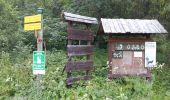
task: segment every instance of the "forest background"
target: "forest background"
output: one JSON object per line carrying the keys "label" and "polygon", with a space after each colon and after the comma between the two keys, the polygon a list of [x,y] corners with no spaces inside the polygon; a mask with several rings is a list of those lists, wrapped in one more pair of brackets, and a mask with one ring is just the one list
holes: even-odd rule
{"label": "forest background", "polygon": [[[46,66],[46,74],[43,78],[42,83],[42,95],[44,100],[57,100],[61,99],[74,100],[109,100],[113,99],[118,100],[130,100],[128,99],[137,100],[168,100],[170,97],[170,34],[161,34],[152,36],[157,43],[157,67],[152,69],[152,80],[149,82],[142,78],[136,77],[125,77],[116,79],[109,81],[107,78],[107,67],[106,63],[107,59],[107,37],[103,36],[103,38],[97,39],[97,34],[98,26],[93,26],[92,30],[95,35],[95,41],[93,44],[97,47],[95,47],[93,59],[94,61],[94,69],[91,73],[94,79],[86,82],[78,82],[74,84],[72,88],[67,88],[65,85],[65,81],[66,75],[60,75],[67,60],[66,53],[66,46],[67,38],[66,40],[67,32],[66,34],[67,23],[63,21],[61,15],[64,11],[98,18],[99,21],[102,18],[119,18],[142,19],[158,19],[168,32],[170,32],[170,0],[0,0],[0,99],[25,98],[29,100],[37,98],[35,87],[34,88],[35,77],[32,73],[32,53],[35,49],[36,39],[33,31],[24,32],[23,27],[23,22],[24,16],[33,15],[37,14],[37,8],[41,7],[44,8],[43,18],[44,30],[44,40],[46,44],[47,53],[46,57],[47,61]],[[97,41],[103,41],[102,45],[97,46]]]}

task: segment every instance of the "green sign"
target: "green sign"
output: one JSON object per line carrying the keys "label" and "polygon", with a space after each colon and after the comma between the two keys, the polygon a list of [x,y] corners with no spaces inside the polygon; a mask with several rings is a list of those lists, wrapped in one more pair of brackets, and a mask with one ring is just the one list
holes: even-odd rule
{"label": "green sign", "polygon": [[33,70],[33,74],[37,75],[38,74],[45,74],[45,60],[44,51],[34,51],[33,54],[33,68],[32,68]]}

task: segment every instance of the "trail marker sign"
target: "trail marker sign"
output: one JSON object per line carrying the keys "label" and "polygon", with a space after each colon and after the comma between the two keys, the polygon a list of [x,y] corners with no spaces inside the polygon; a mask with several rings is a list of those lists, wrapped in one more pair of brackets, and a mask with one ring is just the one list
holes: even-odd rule
{"label": "trail marker sign", "polygon": [[36,75],[40,74],[45,75],[45,58],[44,51],[34,51],[33,54],[33,64],[32,68],[33,70],[33,74]]}
{"label": "trail marker sign", "polygon": [[41,23],[42,19],[42,15],[40,14],[36,15],[30,16],[25,16],[24,19],[24,29],[25,31],[34,30],[41,30],[42,28],[42,21]]}
{"label": "trail marker sign", "polygon": [[24,24],[24,29],[25,31],[34,30],[40,30],[42,25],[40,24],[42,23],[31,23],[29,24]]}
{"label": "trail marker sign", "polygon": [[41,19],[42,15],[40,14],[36,15],[30,16],[25,16],[24,19],[24,23],[30,23],[41,22]]}

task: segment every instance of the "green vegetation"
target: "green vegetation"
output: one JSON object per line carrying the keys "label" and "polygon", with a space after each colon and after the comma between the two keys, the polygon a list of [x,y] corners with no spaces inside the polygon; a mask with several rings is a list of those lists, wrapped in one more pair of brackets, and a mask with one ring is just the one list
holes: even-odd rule
{"label": "green vegetation", "polygon": [[[65,80],[66,76],[65,72],[62,76],[62,71],[64,66],[68,59],[67,58],[65,50],[66,42],[66,31],[67,23],[63,22],[60,14],[64,11],[90,16],[98,18],[104,17],[115,18],[144,18],[148,19],[155,18],[159,20],[165,27],[170,32],[170,0],[0,0],[0,100],[7,100],[17,98],[26,98],[29,100],[34,100],[36,97],[36,91],[34,86],[35,78],[32,74],[32,53],[35,48],[36,43],[36,39],[32,31],[24,32],[23,27],[23,20],[24,16],[29,15],[37,14],[36,9],[39,7],[43,7],[45,11],[44,12],[44,40],[46,43],[47,51],[47,55],[46,74],[47,75],[43,76],[42,84],[43,93],[42,93],[44,100],[113,100],[127,100],[131,99],[134,100],[168,100],[170,96],[170,34],[162,35],[158,35],[153,36],[154,40],[157,41],[157,59],[158,63],[156,68],[152,69],[152,80],[148,81],[142,78],[138,77],[125,77],[112,80],[107,80],[107,75],[108,69],[106,64],[107,56],[106,43],[104,42],[101,47],[94,50],[94,68],[92,72],[93,79],[89,81],[84,82],[84,81],[77,82],[70,88],[65,87]],[[97,27],[93,27],[92,29],[95,35],[97,31]],[[104,37],[102,40],[106,41],[108,39]],[[96,41],[93,43],[96,44]]]}

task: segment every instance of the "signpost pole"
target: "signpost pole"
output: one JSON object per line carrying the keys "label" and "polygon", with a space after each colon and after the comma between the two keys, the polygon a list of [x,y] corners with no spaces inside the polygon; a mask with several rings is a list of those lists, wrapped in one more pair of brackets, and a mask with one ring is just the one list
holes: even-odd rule
{"label": "signpost pole", "polygon": [[[38,31],[37,42],[37,51],[43,51],[43,14],[41,17],[41,30]],[[36,78],[37,88],[37,98],[40,100],[42,100],[42,87],[41,89],[42,85],[41,83],[42,79],[42,75],[40,74],[38,74]],[[38,13],[42,14],[43,10],[43,8],[38,8],[37,12],[38,10]]]}

